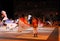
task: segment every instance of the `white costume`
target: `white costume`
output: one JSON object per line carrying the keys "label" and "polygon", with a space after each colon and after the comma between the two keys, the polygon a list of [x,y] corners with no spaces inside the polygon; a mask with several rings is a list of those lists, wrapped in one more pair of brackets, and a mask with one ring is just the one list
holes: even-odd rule
{"label": "white costume", "polygon": [[32,15],[28,15],[28,22],[30,25],[30,21],[29,20],[31,19]]}
{"label": "white costume", "polygon": [[5,16],[4,17],[3,20],[7,20],[8,19],[7,15],[5,11],[2,11],[1,14]]}
{"label": "white costume", "polygon": [[32,16],[30,15],[28,15],[28,19],[29,21]]}

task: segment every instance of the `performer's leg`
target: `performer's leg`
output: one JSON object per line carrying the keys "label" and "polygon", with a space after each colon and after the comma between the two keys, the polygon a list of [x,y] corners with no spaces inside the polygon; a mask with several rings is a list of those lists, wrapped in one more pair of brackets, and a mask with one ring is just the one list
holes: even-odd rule
{"label": "performer's leg", "polygon": [[33,31],[34,37],[37,37],[38,32],[37,34],[37,28],[33,28]]}

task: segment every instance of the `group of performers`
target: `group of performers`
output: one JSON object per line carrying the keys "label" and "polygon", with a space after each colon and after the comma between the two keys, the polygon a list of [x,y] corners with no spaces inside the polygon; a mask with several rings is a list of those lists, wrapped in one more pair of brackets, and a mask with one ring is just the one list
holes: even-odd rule
{"label": "group of performers", "polygon": [[[25,29],[31,27],[33,27],[33,31],[34,37],[37,37],[37,31],[38,23],[38,19],[34,16],[30,16],[32,15],[25,16],[23,13],[18,19],[18,23],[17,21],[18,27],[18,31],[21,32]],[[6,21],[9,20],[7,16],[6,11],[2,10],[0,16],[1,14],[0,19],[0,25],[2,21],[4,25]],[[6,25],[5,24],[5,26],[6,26]]]}
{"label": "group of performers", "polygon": [[[16,21],[14,20],[14,21],[12,19],[10,19],[7,17],[6,11],[2,10],[0,15],[0,26],[4,25],[4,26],[7,26],[11,28],[18,26],[18,32],[22,32],[23,30],[28,29],[28,28],[33,27],[33,34],[34,34],[34,37],[37,37],[38,31],[37,31],[38,26],[43,26],[44,25],[43,20],[41,20],[41,18],[37,18],[37,17],[29,14],[29,15],[22,14],[20,17],[18,17],[18,19],[16,19]],[[50,25],[53,26],[51,25],[51,22],[47,21],[47,23],[49,23]],[[9,22],[8,21],[9,21]],[[7,23],[8,22],[8,23]]]}
{"label": "group of performers", "polygon": [[[33,27],[33,31],[34,37],[37,37],[38,32],[37,31],[38,24],[38,20],[35,16],[31,16],[29,15],[28,17],[23,15],[19,18],[19,23],[18,21],[19,26],[19,30],[21,33],[23,27],[25,29],[26,28]],[[21,27],[22,27],[22,28],[21,29]]]}

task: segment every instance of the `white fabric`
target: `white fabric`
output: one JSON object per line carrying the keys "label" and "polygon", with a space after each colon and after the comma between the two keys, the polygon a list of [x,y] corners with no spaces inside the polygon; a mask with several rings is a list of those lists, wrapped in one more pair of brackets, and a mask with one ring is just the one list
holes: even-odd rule
{"label": "white fabric", "polygon": [[29,15],[28,15],[28,20],[33,16]]}
{"label": "white fabric", "polygon": [[8,20],[8,18],[6,17],[4,17],[3,20]]}
{"label": "white fabric", "polygon": [[9,27],[9,29],[12,29],[16,27],[18,25],[14,23],[7,23],[7,27]]}
{"label": "white fabric", "polygon": [[7,15],[5,11],[0,12],[3,14],[1,15],[5,15],[4,16],[3,20],[7,20],[8,19]]}

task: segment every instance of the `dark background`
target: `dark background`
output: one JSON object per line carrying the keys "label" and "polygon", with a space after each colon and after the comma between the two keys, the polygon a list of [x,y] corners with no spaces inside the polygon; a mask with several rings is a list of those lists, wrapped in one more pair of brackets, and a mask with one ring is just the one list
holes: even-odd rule
{"label": "dark background", "polygon": [[40,0],[0,0],[0,11],[3,10],[5,10],[6,11],[9,18],[14,18],[18,16],[19,15],[23,14],[23,13],[27,15],[27,14],[31,14],[37,16],[38,17],[42,17],[43,15],[52,14],[56,14],[57,11],[60,16],[59,11],[59,0],[44,0],[46,1]]}
{"label": "dark background", "polygon": [[1,11],[1,10],[5,10],[6,11],[9,18],[12,18],[14,13],[13,12],[13,0],[0,0],[0,13]]}

